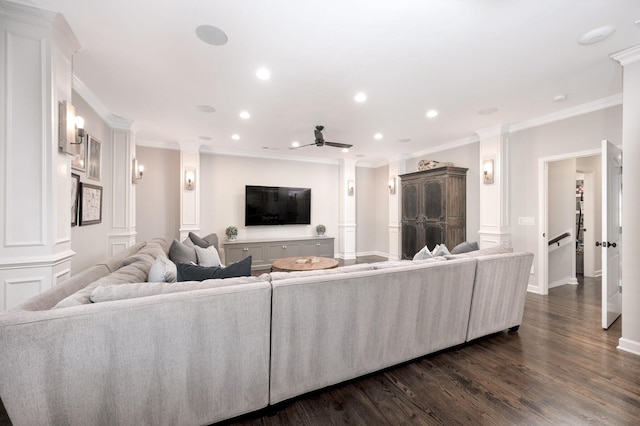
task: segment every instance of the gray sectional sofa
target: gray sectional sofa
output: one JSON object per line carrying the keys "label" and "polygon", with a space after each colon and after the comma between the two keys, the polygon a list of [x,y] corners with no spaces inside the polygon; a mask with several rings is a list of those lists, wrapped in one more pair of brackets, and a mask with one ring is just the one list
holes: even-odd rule
{"label": "gray sectional sofa", "polygon": [[[162,240],[136,244],[125,252],[70,279],[10,311],[0,314],[0,396],[14,425],[76,425],[101,424],[204,425],[248,413],[324,387],[520,325],[522,317],[529,270],[534,255],[493,249],[436,259],[347,266],[331,270],[300,273],[274,272],[260,276],[178,283],[144,283],[154,258],[168,251],[168,245]],[[85,299],[86,294],[103,296],[97,304]]]}

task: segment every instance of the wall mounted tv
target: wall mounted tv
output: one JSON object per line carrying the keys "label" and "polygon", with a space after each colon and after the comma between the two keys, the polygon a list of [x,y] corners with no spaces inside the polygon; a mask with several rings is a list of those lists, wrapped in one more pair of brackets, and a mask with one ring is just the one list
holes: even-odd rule
{"label": "wall mounted tv", "polygon": [[280,225],[301,224],[306,225],[310,224],[311,202],[311,188],[275,187],[257,186],[247,185],[245,192],[245,226],[274,225]]}

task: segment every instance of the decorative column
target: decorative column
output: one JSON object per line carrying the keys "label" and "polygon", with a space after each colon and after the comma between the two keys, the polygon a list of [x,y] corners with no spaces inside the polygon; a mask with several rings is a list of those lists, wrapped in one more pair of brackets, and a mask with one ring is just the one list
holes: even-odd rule
{"label": "decorative column", "polygon": [[389,237],[389,245],[388,252],[389,260],[398,260],[402,258],[402,253],[401,210],[402,195],[400,175],[406,173],[406,159],[396,159],[389,162],[389,184],[394,184],[394,193],[389,192],[389,223],[388,227]]}
{"label": "decorative column", "polygon": [[112,119],[108,121],[111,128],[111,210],[108,243],[108,254],[112,256],[124,250],[136,242],[136,187],[134,183],[134,176],[133,163],[136,153],[136,137],[133,122],[125,119],[118,120]]}
{"label": "decorative column", "polygon": [[479,150],[481,178],[479,191],[480,197],[480,219],[479,242],[480,248],[502,245],[510,245],[511,235],[509,216],[508,183],[508,172],[507,168],[508,158],[508,126],[499,125],[476,131],[479,137]]}
{"label": "decorative column", "polygon": [[340,198],[339,221],[338,225],[339,229],[338,242],[339,256],[345,260],[356,260],[356,202],[355,191],[357,190],[356,183],[356,173],[355,169],[356,161],[348,159],[342,159],[340,166],[340,189],[339,194]]}
{"label": "decorative column", "polygon": [[181,151],[180,160],[181,165],[180,206],[180,239],[184,240],[190,232],[198,233],[200,229],[200,159],[199,152],[200,144],[196,143],[180,142]]}
{"label": "decorative column", "polygon": [[0,213],[0,310],[12,308],[70,276],[70,259],[74,254],[70,245],[71,203],[71,183],[70,156],[58,150],[58,101],[72,101],[72,56],[81,47],[63,17],[55,13],[20,4],[0,0],[0,135],[0,199],[2,203]]}
{"label": "decorative column", "polygon": [[640,311],[638,307],[640,303],[640,264],[637,259],[640,255],[640,223],[637,218],[640,207],[640,168],[636,166],[640,161],[640,122],[638,118],[640,114],[640,44],[611,56],[623,66],[623,101],[622,138],[623,152],[622,229],[621,243],[622,269],[622,336],[619,340],[618,348],[635,354],[640,355]]}

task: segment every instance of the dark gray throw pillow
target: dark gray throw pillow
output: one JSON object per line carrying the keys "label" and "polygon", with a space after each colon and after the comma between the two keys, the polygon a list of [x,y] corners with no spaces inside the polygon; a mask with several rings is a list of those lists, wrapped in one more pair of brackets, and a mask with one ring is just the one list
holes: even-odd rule
{"label": "dark gray throw pillow", "polygon": [[464,242],[459,244],[451,250],[450,254],[460,254],[469,252],[479,250],[479,247],[477,242]]}
{"label": "dark gray throw pillow", "polygon": [[251,276],[251,270],[252,256],[249,256],[242,260],[227,266],[228,267],[217,267],[219,266],[206,267],[185,263],[177,263],[177,279],[179,282],[184,281],[201,281],[209,279],[214,279],[229,278],[247,276]]}
{"label": "dark gray throw pillow", "polygon": [[192,262],[197,263],[197,257],[196,253],[195,248],[187,246],[187,245],[175,239],[171,244],[168,255],[170,260],[175,263],[188,263]]}
{"label": "dark gray throw pillow", "polygon": [[189,232],[188,236],[191,241],[197,246],[201,247],[202,248],[207,248],[212,244],[210,244],[205,240],[192,232]]}

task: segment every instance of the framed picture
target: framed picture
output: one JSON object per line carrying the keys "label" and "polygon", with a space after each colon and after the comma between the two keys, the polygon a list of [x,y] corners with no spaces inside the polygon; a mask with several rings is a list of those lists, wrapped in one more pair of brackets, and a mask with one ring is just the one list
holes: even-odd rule
{"label": "framed picture", "polygon": [[78,225],[78,210],[79,196],[80,180],[80,176],[72,173],[71,176],[71,227]]}
{"label": "framed picture", "polygon": [[87,149],[88,153],[87,166],[87,177],[90,179],[100,181],[101,175],[101,142],[92,136],[88,134],[88,145]]}
{"label": "framed picture", "polygon": [[71,150],[72,159],[71,160],[71,167],[76,170],[84,172],[86,171],[87,149],[87,138],[83,138],[82,143],[78,144],[74,144],[70,146]]}
{"label": "framed picture", "polygon": [[101,223],[102,197],[103,187],[85,183],[81,183],[80,197],[79,222],[79,226]]}

